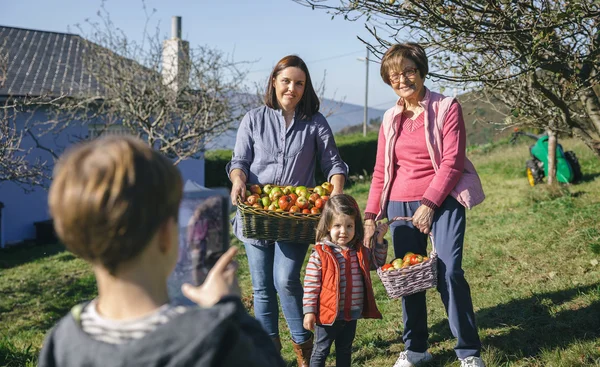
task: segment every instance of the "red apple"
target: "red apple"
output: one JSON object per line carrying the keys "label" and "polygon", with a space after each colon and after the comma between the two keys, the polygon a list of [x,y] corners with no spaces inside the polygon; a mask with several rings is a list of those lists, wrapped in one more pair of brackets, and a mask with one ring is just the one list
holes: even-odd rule
{"label": "red apple", "polygon": [[308,199],[310,203],[315,204],[316,200],[320,198],[320,195],[316,193],[312,193],[309,197],[309,199]]}
{"label": "red apple", "polygon": [[256,184],[252,184],[249,189],[251,193],[260,195],[262,193],[262,189],[261,189],[260,185]]}
{"label": "red apple", "polygon": [[288,195],[284,195],[279,198],[279,208],[283,210],[283,211],[287,211],[291,205],[291,199]]}
{"label": "red apple", "polygon": [[301,209],[297,206],[296,205],[292,205],[289,210],[289,213],[300,213]]}
{"label": "red apple", "polygon": [[313,214],[320,214],[321,212],[322,211],[318,208],[314,207],[310,209],[312,215]]}
{"label": "red apple", "polygon": [[259,198],[259,196],[255,194],[251,195],[247,198],[248,203],[252,206],[258,202]]}
{"label": "red apple", "polygon": [[311,214],[311,213],[310,209],[306,208],[304,209],[302,209],[302,213],[305,214]]}
{"label": "red apple", "polygon": [[322,209],[325,204],[325,202],[322,198],[318,198],[315,202],[315,207],[321,209]]}
{"label": "red apple", "polygon": [[295,204],[298,198],[298,197],[299,196],[294,193],[290,193],[289,195],[292,200],[292,204]]}
{"label": "red apple", "polygon": [[252,207],[259,209],[264,209],[264,208],[261,204],[257,202],[258,203],[253,204]]}
{"label": "red apple", "polygon": [[298,197],[296,200],[296,206],[297,206],[301,209],[307,209],[309,204],[309,202],[307,198],[305,197]]}

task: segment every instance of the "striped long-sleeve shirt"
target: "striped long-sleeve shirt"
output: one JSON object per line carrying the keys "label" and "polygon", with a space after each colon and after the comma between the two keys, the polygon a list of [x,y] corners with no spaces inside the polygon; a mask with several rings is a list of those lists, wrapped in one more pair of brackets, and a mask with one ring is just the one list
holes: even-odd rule
{"label": "striped long-sleeve shirt", "polygon": [[[333,250],[340,269],[340,279],[338,300],[339,304],[337,319],[346,319],[345,315],[345,311],[349,311],[350,319],[353,320],[360,318],[363,308],[365,283],[360,269],[356,250],[353,248],[343,248],[329,241],[324,241],[314,246],[329,246]],[[318,312],[318,305],[322,282],[322,263],[320,258],[318,252],[313,250],[310,256],[306,269],[304,285],[303,310],[304,314]],[[375,262],[377,266],[383,265],[386,261],[388,246],[387,241],[381,244],[377,244],[373,252],[369,251],[369,261]],[[347,289],[348,280],[346,266],[350,265],[351,288]],[[351,304],[346,306],[347,292],[351,292]]]}

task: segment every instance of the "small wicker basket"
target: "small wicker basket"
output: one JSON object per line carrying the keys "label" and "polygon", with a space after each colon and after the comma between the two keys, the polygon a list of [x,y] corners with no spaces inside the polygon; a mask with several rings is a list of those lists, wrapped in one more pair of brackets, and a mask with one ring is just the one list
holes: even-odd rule
{"label": "small wicker basket", "polygon": [[320,218],[321,214],[309,214],[282,212],[276,212],[252,207],[245,204],[238,198],[238,208],[242,222],[242,228],[243,236],[247,238],[254,239],[276,241],[286,241],[300,243],[314,243],[316,235],[316,227]]}
{"label": "small wicker basket", "polygon": [[[437,263],[438,257],[435,248],[434,242],[431,236],[432,250],[427,261],[404,268],[382,271],[381,267],[377,268],[377,273],[383,284],[389,298],[393,299],[414,294],[437,286]],[[398,220],[408,220],[411,218],[397,217],[388,223]]]}

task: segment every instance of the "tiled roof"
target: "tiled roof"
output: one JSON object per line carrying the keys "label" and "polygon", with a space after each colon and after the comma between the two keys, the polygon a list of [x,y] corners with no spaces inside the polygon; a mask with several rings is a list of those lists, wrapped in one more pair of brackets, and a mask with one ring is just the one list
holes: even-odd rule
{"label": "tiled roof", "polygon": [[4,85],[0,87],[0,97],[7,96],[52,96],[85,94],[98,91],[97,83],[93,79],[85,70],[83,63],[86,48],[84,39],[74,34],[43,31],[3,26],[0,26],[0,50],[8,62]]}

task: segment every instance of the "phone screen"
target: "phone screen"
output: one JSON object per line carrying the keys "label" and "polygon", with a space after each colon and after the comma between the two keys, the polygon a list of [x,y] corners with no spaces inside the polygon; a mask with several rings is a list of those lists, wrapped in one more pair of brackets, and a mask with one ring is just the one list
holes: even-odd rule
{"label": "phone screen", "polygon": [[230,240],[230,223],[229,218],[231,210],[229,191],[225,188],[185,190],[179,210],[179,254],[175,268],[168,281],[170,298],[176,303],[190,303],[181,292],[180,288],[183,283],[189,283],[197,286],[203,283],[208,273],[222,254],[228,249]]}

